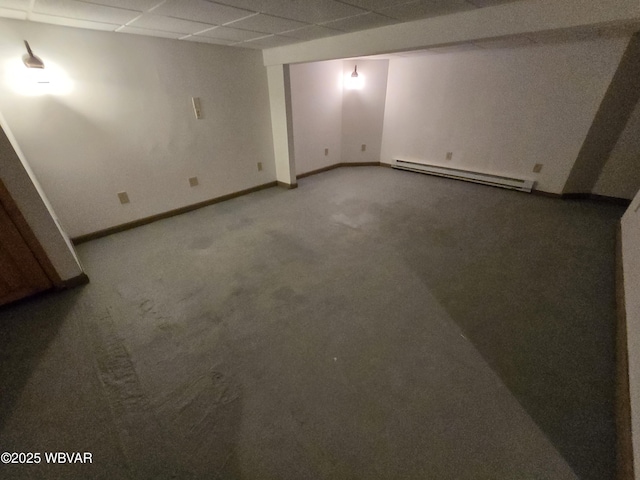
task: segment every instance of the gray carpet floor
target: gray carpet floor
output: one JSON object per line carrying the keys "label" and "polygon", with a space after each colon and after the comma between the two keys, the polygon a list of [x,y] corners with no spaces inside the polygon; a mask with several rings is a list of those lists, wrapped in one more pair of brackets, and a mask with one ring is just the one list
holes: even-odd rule
{"label": "gray carpet floor", "polygon": [[0,450],[12,452],[92,452],[93,464],[0,465],[0,478],[420,479],[614,479],[614,238],[622,208],[585,201],[566,201],[377,167],[342,168],[300,180],[298,190],[269,189],[81,245],[78,252],[92,283],[71,291],[49,294],[0,309]]}

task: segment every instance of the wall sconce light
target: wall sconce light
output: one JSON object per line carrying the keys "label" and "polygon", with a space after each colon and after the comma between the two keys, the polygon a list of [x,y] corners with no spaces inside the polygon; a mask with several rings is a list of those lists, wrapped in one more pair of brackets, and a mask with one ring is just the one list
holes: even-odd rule
{"label": "wall sconce light", "polygon": [[359,90],[363,89],[364,84],[364,80],[363,75],[358,73],[357,69],[357,65],[355,65],[354,71],[350,74],[347,73],[345,76],[344,83],[345,88],[349,90]]}
{"label": "wall sconce light", "polygon": [[26,47],[28,53],[22,57],[24,63],[27,68],[34,68],[45,69],[44,64],[42,60],[38,57],[34,55],[28,42],[25,39],[24,43]]}

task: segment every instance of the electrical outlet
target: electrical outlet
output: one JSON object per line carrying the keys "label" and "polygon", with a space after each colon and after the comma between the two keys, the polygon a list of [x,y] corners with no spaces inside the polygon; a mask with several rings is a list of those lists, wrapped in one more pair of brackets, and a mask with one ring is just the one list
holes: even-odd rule
{"label": "electrical outlet", "polygon": [[327,156],[329,155],[329,150],[330,149],[326,148],[324,150],[324,155]]}
{"label": "electrical outlet", "polygon": [[125,191],[121,192],[118,192],[117,195],[121,204],[126,204],[130,203],[130,201],[127,192],[123,192]]}
{"label": "electrical outlet", "polygon": [[453,152],[447,152],[446,156],[446,160],[452,160]]}
{"label": "electrical outlet", "polygon": [[257,165],[257,167],[258,171],[262,171],[263,167],[262,162],[258,162]]}
{"label": "electrical outlet", "polygon": [[362,144],[361,147],[361,151],[364,152],[366,151],[366,144]]}
{"label": "electrical outlet", "polygon": [[537,173],[541,172],[543,165],[544,164],[535,164],[534,169],[533,167],[533,172],[536,173]]}
{"label": "electrical outlet", "polygon": [[189,185],[192,187],[198,186],[199,184],[198,178],[196,177],[193,177],[189,178]]}

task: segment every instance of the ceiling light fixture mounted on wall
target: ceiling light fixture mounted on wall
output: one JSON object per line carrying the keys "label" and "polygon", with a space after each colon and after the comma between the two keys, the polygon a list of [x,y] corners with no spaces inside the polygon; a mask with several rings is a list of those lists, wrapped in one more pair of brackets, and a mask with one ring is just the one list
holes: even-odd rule
{"label": "ceiling light fixture mounted on wall", "polygon": [[346,89],[351,90],[361,90],[364,85],[364,79],[362,74],[357,71],[357,65],[355,65],[354,70],[350,75],[348,73],[345,77],[345,81],[344,84]]}
{"label": "ceiling light fixture mounted on wall", "polygon": [[45,68],[44,63],[40,58],[34,55],[30,46],[28,42],[25,39],[24,41],[27,50],[27,54],[22,57],[24,63],[27,68],[36,68],[43,69]]}

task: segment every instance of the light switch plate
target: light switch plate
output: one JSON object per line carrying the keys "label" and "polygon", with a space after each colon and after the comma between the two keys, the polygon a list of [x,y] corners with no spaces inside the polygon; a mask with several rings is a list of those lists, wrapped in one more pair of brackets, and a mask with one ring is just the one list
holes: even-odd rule
{"label": "light switch plate", "polygon": [[121,192],[118,192],[117,195],[121,204],[126,204],[130,203],[130,201],[127,192],[123,192],[125,191]]}
{"label": "light switch plate", "polygon": [[537,173],[541,172],[543,165],[543,164],[536,163],[533,169],[534,174],[535,173]]}
{"label": "light switch plate", "polygon": [[196,177],[193,177],[189,178],[189,185],[192,187],[198,186],[199,184],[198,178]]}

